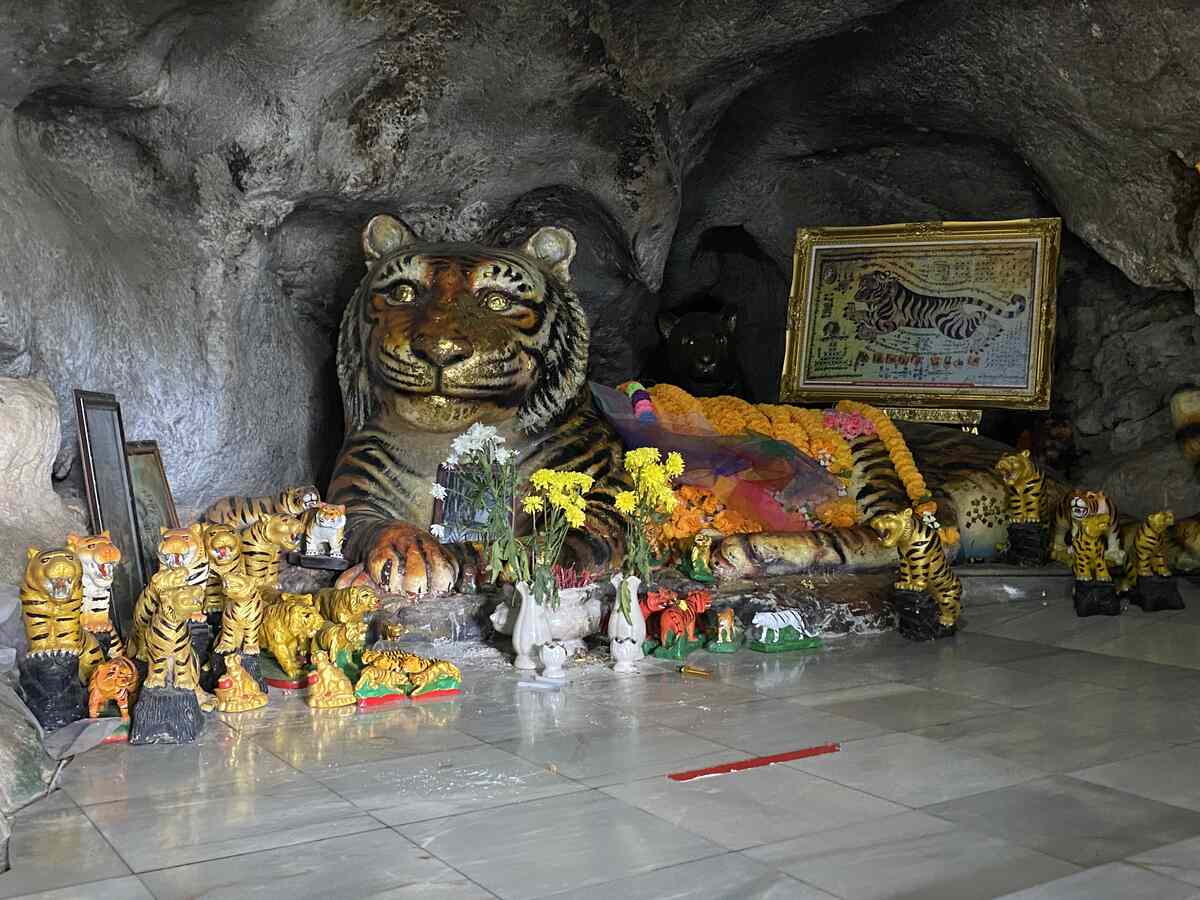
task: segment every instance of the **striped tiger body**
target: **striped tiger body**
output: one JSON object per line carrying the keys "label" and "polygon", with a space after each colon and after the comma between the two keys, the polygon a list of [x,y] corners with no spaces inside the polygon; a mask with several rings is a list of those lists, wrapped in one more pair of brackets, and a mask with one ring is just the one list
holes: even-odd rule
{"label": "striped tiger body", "polygon": [[1166,560],[1167,534],[1175,523],[1174,513],[1169,510],[1153,512],[1142,522],[1125,523],[1121,526],[1122,542],[1127,557],[1120,588],[1123,592],[1132,589],[1139,578],[1156,576],[1167,577],[1172,574]]}
{"label": "striped tiger body", "polygon": [[27,551],[27,564],[19,595],[30,655],[64,652],[79,655],[79,677],[86,685],[94,668],[104,660],[103,652],[94,637],[82,627],[81,618],[83,603],[82,585],[83,569],[78,557],[69,549],[61,548],[44,551],[31,546]]}
{"label": "striped tiger body", "polygon": [[1112,581],[1105,559],[1106,541],[1111,525],[1111,517],[1107,512],[1086,516],[1076,520],[1072,530],[1072,541],[1070,549],[1071,564],[1074,578],[1078,581],[1090,581],[1108,582]]}
{"label": "striped tiger body", "polygon": [[1055,508],[1051,538],[1051,558],[1067,565],[1072,565],[1071,546],[1078,531],[1078,523],[1084,518],[1106,515],[1110,523],[1108,532],[1104,537],[1105,557],[1115,565],[1120,565],[1125,560],[1118,524],[1119,515],[1115,504],[1102,492],[1077,488],[1065,493]]}
{"label": "striped tiger body", "polygon": [[446,592],[478,574],[479,554],[469,545],[439,544],[427,531],[434,511],[429,489],[454,437],[476,422],[494,425],[516,452],[523,476],[543,467],[583,471],[595,477],[585,529],[571,532],[562,562],[596,569],[619,561],[624,531],[612,500],[623,485],[620,442],[609,425],[596,416],[585,388],[589,334],[582,306],[566,285],[576,241],[564,228],[542,228],[517,250],[462,244],[422,243],[403,222],[379,215],[364,228],[363,245],[370,267],[344,314],[339,342],[338,371],[347,418],[347,437],[333,473],[329,500],[347,507],[345,556],[362,564],[339,580],[339,586],[369,580],[386,592]]}
{"label": "striped tiger body", "polygon": [[1046,522],[1047,502],[1045,487],[1045,476],[1031,458],[1028,449],[1019,453],[1007,454],[997,461],[995,468],[1007,488],[1007,507],[1010,522],[1016,524],[1040,524]]}
{"label": "striped tiger body", "polygon": [[244,574],[244,562],[242,556],[242,539],[238,531],[232,526],[223,524],[210,524],[204,528],[204,543],[209,566],[209,570],[205,591],[204,612],[209,613],[218,613],[223,610],[225,603],[225,595],[223,589],[223,580],[226,576]]}
{"label": "striped tiger body", "polygon": [[257,654],[260,649],[260,634],[264,611],[264,601],[256,581],[246,575],[231,572],[223,578],[222,595],[226,600],[221,621],[221,628],[213,652],[217,654],[241,653],[246,654]]}
{"label": "striped tiger body", "polygon": [[145,634],[147,675],[143,683],[143,689],[170,687],[194,691],[202,709],[210,710],[215,707],[215,698],[200,688],[198,662],[192,645],[188,627],[188,620],[202,612],[203,587],[187,585],[185,569],[168,570],[159,583],[159,602]]}
{"label": "striped tiger body", "polygon": [[124,655],[124,646],[112,623],[110,614],[111,592],[116,566],[121,560],[120,550],[112,543],[109,531],[105,530],[96,535],[86,536],[70,533],[67,537],[67,548],[77,556],[82,567],[82,585],[83,605],[80,622],[87,631],[108,636],[108,657],[116,657]]}
{"label": "striped tiger body", "polygon": [[914,514],[912,508],[906,508],[900,512],[879,514],[870,520],[870,526],[879,536],[883,546],[896,549],[899,556],[899,577],[895,584],[897,590],[925,592],[937,603],[940,611],[939,622],[949,628],[957,622],[961,608],[962,584],[948,564],[937,532]]}
{"label": "striped tiger body", "polygon": [[298,518],[288,515],[270,514],[261,518],[241,533],[242,553],[245,574],[266,588],[278,588],[281,557],[284,552],[297,550],[304,527]]}
{"label": "striped tiger body", "polygon": [[857,337],[867,340],[902,329],[932,329],[955,341],[964,341],[972,337],[988,318],[1012,319],[1022,314],[1026,307],[1026,299],[1020,295],[1013,295],[1006,306],[974,296],[941,297],[924,294],[906,286],[894,272],[883,270],[862,274],[851,311],[851,317],[857,324]]}
{"label": "striped tiger body", "polygon": [[292,486],[273,496],[251,497],[230,496],[219,499],[210,505],[202,515],[200,520],[205,523],[228,525],[238,530],[244,529],[254,524],[267,515],[286,515],[300,517],[309,509],[315,508],[320,502],[320,495],[314,485]]}

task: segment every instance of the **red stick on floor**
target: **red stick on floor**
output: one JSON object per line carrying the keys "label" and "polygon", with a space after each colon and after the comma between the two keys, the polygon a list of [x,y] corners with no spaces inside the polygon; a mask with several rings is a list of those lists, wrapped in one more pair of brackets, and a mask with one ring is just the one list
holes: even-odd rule
{"label": "red stick on floor", "polygon": [[667,777],[672,780],[682,782],[708,776],[740,771],[805,758],[837,752],[841,749],[839,744],[826,744],[774,755],[758,757],[735,762],[722,764],[706,768],[669,774]]}

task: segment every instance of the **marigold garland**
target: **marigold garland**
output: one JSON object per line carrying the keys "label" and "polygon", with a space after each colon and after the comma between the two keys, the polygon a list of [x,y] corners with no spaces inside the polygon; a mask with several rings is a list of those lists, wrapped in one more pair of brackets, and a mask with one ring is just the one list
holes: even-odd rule
{"label": "marigold garland", "polygon": [[849,413],[857,413],[871,421],[875,427],[876,434],[888,449],[891,460],[912,504],[927,503],[931,500],[927,486],[917,467],[902,435],[886,413],[879,409],[862,402],[843,400],[837,403],[837,410]]}

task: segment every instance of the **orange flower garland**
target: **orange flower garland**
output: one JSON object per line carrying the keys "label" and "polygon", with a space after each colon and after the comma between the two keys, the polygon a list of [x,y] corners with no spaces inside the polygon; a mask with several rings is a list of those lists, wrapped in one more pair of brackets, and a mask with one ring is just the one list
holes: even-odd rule
{"label": "orange flower garland", "polygon": [[682,485],[675,491],[678,502],[670,520],[662,526],[662,536],[668,541],[679,541],[688,540],[704,529],[712,528],[727,536],[733,534],[762,532],[762,526],[733,510],[726,508],[712,491],[695,485]]}
{"label": "orange flower garland", "polygon": [[878,437],[886,446],[893,464],[910,500],[914,504],[927,502],[931,500],[927,486],[917,467],[902,435],[887,415],[881,410],[867,404],[848,400],[838,401],[837,410],[845,412],[856,412],[873,423]]}

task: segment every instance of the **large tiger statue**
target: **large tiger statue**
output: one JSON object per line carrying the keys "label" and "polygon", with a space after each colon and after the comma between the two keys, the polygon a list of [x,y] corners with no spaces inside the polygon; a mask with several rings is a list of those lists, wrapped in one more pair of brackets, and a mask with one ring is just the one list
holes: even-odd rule
{"label": "large tiger statue", "polygon": [[[348,432],[330,482],[329,502],[346,505],[345,557],[357,563],[338,580],[339,587],[369,583],[383,591],[416,594],[449,592],[478,576],[481,566],[475,546],[439,543],[430,532],[434,508],[430,488],[454,438],[476,422],[493,425],[518,452],[519,470],[525,476],[542,467],[583,471],[594,477],[584,529],[570,532],[560,563],[597,571],[619,564],[623,548],[623,524],[612,501],[624,483],[621,440],[591,404],[586,385],[589,333],[581,304],[568,285],[577,242],[563,227],[541,227],[515,249],[422,241],[404,222],[383,214],[368,221],[361,236],[368,270],[343,315],[337,365]],[[914,458],[938,504],[938,521],[962,534],[961,546],[946,549],[967,558],[992,559],[1006,538],[1005,486],[992,467],[1012,448],[947,427],[901,424]],[[759,576],[825,566],[848,570],[890,567],[896,556],[867,526],[793,534],[737,535],[714,548],[713,559],[725,575]],[[851,488],[866,518],[910,505],[882,441],[856,441]],[[1047,479],[1056,497],[1063,487]]]}

